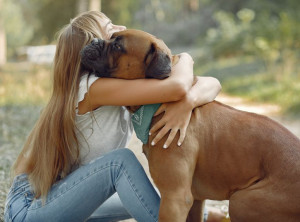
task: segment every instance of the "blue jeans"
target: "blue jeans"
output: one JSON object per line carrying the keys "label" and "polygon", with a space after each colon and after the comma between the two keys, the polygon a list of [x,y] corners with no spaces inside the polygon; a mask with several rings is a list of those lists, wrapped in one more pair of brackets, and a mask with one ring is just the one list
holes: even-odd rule
{"label": "blue jeans", "polygon": [[[19,222],[23,221],[34,222],[61,221],[65,222],[88,221],[111,221],[125,219],[132,217],[139,221],[145,222],[158,220],[159,204],[160,200],[159,196],[153,187],[139,162],[133,153],[128,149],[117,149],[81,167],[74,171],[65,178],[53,185],[49,192],[44,205],[40,198],[35,199],[34,194],[30,185],[26,174],[19,175],[15,178],[9,193],[7,197],[5,209],[5,221],[14,221]],[[108,209],[119,205],[121,212],[109,213]],[[118,195],[108,199],[117,191],[122,204],[119,201]],[[126,209],[122,210],[123,205]]]}

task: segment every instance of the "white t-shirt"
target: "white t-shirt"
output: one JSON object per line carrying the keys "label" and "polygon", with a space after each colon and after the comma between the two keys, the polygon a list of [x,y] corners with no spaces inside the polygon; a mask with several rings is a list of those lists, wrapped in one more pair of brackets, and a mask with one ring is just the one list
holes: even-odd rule
{"label": "white t-shirt", "polygon": [[[101,156],[114,149],[126,147],[131,137],[133,130],[131,119],[131,115],[125,107],[119,106],[102,106],[92,112],[88,112],[82,115],[77,114],[77,107],[76,110],[76,135],[79,141],[80,157],[80,164],[86,164],[92,160]],[[82,76],[80,81],[78,99],[78,103],[84,99],[84,95],[88,92],[89,87],[99,78],[94,75],[87,75]]]}

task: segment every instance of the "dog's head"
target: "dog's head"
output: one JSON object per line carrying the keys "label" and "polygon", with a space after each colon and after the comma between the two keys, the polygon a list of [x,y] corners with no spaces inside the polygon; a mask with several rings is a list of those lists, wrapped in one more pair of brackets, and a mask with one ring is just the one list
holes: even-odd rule
{"label": "dog's head", "polygon": [[148,33],[137,30],[126,30],[114,34],[110,40],[94,39],[91,43],[84,47],[81,53],[81,62],[84,69],[88,71],[93,72],[100,77],[108,77],[126,79],[133,79],[150,78],[163,79],[168,77],[171,71],[172,61],[171,62],[172,57],[170,49],[165,44],[163,41]]}

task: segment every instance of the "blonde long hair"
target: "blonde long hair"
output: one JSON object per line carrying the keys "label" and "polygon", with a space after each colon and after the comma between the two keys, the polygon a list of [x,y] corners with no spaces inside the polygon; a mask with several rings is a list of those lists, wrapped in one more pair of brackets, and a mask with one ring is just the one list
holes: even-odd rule
{"label": "blonde long hair", "polygon": [[27,139],[25,144],[13,167],[13,173],[16,174],[16,170],[22,159],[25,155],[28,159],[27,172],[29,176],[29,180],[34,190],[36,197],[46,197],[49,190],[58,178],[66,176],[71,170],[73,165],[78,163],[79,157],[79,149],[75,131],[75,110],[80,78],[82,74],[80,68],[80,50],[94,38],[102,38],[102,32],[100,21],[107,17],[103,13],[95,11],[90,11],[79,15],[75,18],[58,33],[57,44],[53,69],[53,87],[52,94],[48,103],[42,112],[35,126]]}

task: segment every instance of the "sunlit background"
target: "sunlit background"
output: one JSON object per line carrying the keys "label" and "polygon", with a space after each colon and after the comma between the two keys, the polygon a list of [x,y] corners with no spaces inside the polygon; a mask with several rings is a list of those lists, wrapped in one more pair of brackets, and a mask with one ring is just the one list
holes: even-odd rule
{"label": "sunlit background", "polygon": [[102,10],[116,24],[125,25],[129,28],[141,29],[151,33],[164,40],[174,53],[189,52],[195,60],[194,74],[198,75],[213,76],[219,79],[223,88],[221,98],[225,96],[226,100],[229,104],[242,100],[244,105],[258,103],[260,107],[272,107],[277,119],[289,119],[288,123],[296,133],[300,131],[300,49],[300,7],[299,0],[188,0],[63,0],[59,1],[51,0],[0,0],[0,222],[3,218],[3,205],[9,182],[9,169],[29,132],[39,115],[40,111],[47,101],[51,90],[51,65],[55,50],[55,33],[80,12],[91,10]]}

